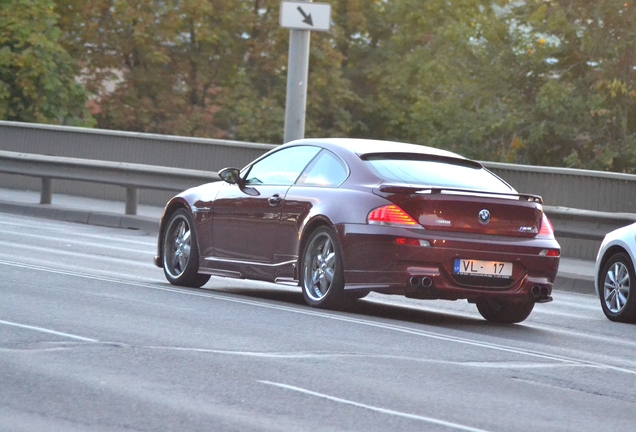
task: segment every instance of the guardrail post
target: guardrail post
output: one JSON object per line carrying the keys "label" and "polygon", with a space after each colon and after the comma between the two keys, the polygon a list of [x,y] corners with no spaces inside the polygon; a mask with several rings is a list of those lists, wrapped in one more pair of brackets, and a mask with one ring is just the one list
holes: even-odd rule
{"label": "guardrail post", "polygon": [[44,177],[41,180],[41,189],[40,204],[52,204],[52,179]]}
{"label": "guardrail post", "polygon": [[138,197],[138,188],[129,186],[126,189],[126,198],[125,215],[137,215]]}

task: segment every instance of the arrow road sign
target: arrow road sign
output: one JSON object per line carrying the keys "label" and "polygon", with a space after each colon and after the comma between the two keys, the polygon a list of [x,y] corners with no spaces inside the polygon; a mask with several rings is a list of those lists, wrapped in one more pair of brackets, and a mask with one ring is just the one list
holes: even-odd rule
{"label": "arrow road sign", "polygon": [[304,19],[303,18],[303,22],[313,27],[313,21],[311,15],[311,13],[307,15],[305,11],[303,10],[301,6],[298,6],[297,10],[300,12]]}
{"label": "arrow road sign", "polygon": [[330,27],[331,5],[324,3],[300,2],[282,2],[280,13],[280,23],[281,27],[300,30],[305,30],[328,31]]}

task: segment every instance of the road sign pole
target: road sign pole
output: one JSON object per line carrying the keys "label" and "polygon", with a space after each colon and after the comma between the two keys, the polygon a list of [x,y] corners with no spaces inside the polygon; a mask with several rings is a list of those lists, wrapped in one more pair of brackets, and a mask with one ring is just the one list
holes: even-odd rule
{"label": "road sign pole", "polygon": [[305,126],[306,104],[310,41],[310,36],[311,32],[307,30],[299,30],[291,29],[290,36],[286,104],[284,138],[284,142],[288,142],[296,139],[304,138]]}
{"label": "road sign pole", "polygon": [[310,0],[282,1],[280,17],[281,27],[290,28],[290,34],[286,104],[284,134],[284,143],[291,141],[304,138],[305,126],[308,72],[309,62],[310,40],[311,30],[328,31],[330,27],[331,4],[325,3],[314,3]]}

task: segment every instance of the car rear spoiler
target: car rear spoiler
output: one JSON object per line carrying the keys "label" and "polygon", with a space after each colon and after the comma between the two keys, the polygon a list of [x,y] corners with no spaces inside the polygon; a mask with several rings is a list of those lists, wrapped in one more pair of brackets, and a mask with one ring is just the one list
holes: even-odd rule
{"label": "car rear spoiler", "polygon": [[457,188],[437,187],[410,185],[388,184],[382,184],[377,188],[380,192],[387,193],[409,193],[432,194],[441,194],[445,193],[456,194],[479,195],[488,196],[498,196],[533,202],[541,204],[543,203],[542,197],[538,195],[529,194],[511,193],[476,190]]}

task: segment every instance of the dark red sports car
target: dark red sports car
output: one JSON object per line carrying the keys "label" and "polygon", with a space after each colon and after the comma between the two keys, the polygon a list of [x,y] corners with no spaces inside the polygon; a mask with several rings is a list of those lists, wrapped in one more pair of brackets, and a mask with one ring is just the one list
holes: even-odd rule
{"label": "dark red sports car", "polygon": [[551,301],[552,286],[558,269],[560,248],[539,196],[519,193],[479,163],[450,152],[418,145],[358,139],[303,139],[277,147],[241,170],[227,167],[218,173],[223,181],[202,185],[183,192],[168,202],[161,223],[156,262],[172,285],[202,287],[212,275],[300,285],[307,304],[316,307],[338,308],[367,295],[371,291],[423,299],[465,299],[475,304],[483,317],[490,321],[510,323],[526,320],[536,303]]}

